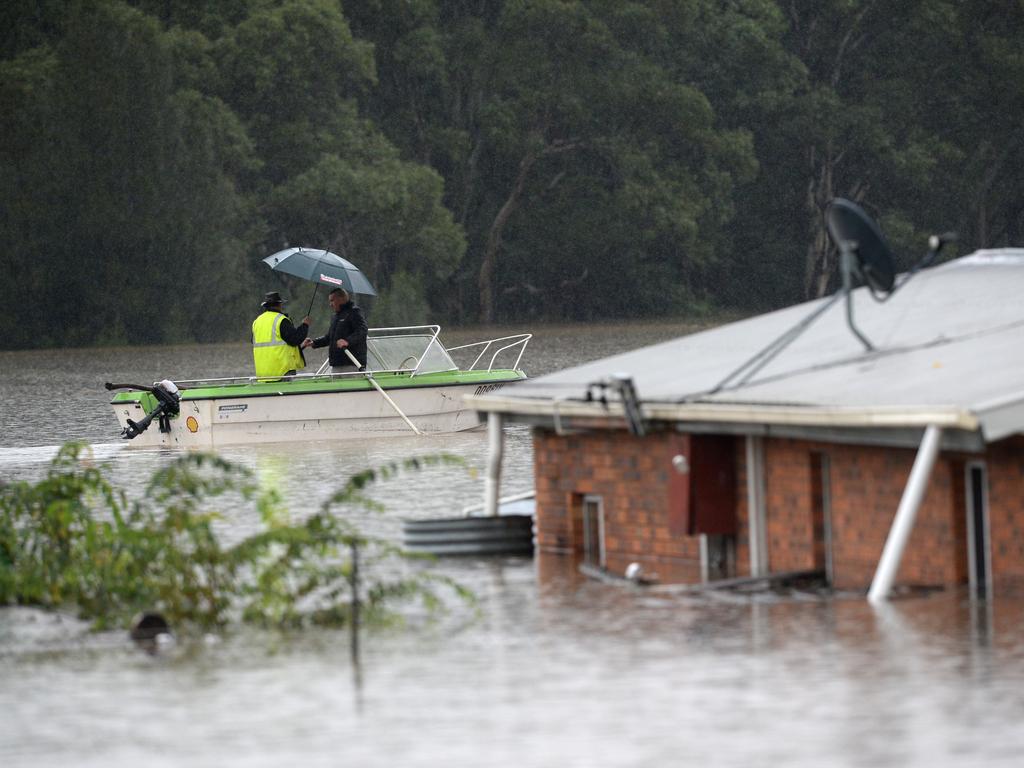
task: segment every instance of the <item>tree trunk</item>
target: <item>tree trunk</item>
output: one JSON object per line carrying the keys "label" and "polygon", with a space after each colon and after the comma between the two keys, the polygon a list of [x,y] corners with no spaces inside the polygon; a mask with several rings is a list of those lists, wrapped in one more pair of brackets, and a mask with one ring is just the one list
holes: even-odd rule
{"label": "tree trunk", "polygon": [[494,220],[490,229],[480,269],[479,279],[480,319],[484,324],[492,324],[495,319],[494,290],[494,276],[498,251],[500,250],[502,233],[504,228],[519,204],[529,173],[537,158],[537,154],[531,151],[521,160],[516,178],[509,194]]}
{"label": "tree trunk", "polygon": [[[975,193],[976,224],[977,228],[976,241],[976,248],[987,248],[993,246],[991,230],[991,212],[988,204],[990,194],[1010,152],[1010,148],[1008,144],[984,166],[984,171]],[[988,147],[983,147],[982,153],[987,154]]]}
{"label": "tree trunk", "polygon": [[[812,299],[824,295],[835,267],[835,250],[829,239],[824,218],[825,208],[834,196],[834,171],[836,162],[829,142],[819,161],[816,157],[816,150],[812,146],[810,155],[811,175],[808,183],[806,203],[809,218],[811,239],[808,248],[805,269],[805,298]],[[820,168],[814,167],[820,163]]]}
{"label": "tree trunk", "polygon": [[[804,277],[805,298],[812,299],[825,295],[838,266],[838,250],[830,241],[824,217],[826,207],[835,195],[836,171],[846,153],[842,147],[836,147],[830,137],[820,149],[812,144],[808,149],[809,173],[806,203],[810,226]],[[845,31],[837,40],[832,56],[823,59],[826,68],[815,75],[812,71],[812,79],[826,84],[838,97],[844,72],[866,38],[863,26],[866,17],[879,7],[877,0],[866,0],[847,20],[837,19]],[[833,35],[826,36],[829,24],[819,24],[823,19],[827,22],[830,11],[828,7],[812,6],[814,10],[803,16],[794,3],[790,3],[789,10],[792,27],[800,40],[801,58],[806,64],[814,59],[813,53],[819,48],[832,45]],[[851,195],[851,198],[864,197],[862,189],[859,195]]]}

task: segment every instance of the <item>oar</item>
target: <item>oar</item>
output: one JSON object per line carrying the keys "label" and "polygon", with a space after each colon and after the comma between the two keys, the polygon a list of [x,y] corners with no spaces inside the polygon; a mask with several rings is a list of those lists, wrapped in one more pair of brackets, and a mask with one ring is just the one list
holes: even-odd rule
{"label": "oar", "polygon": [[[401,417],[410,428],[418,435],[423,434],[411,421],[394,401],[378,383],[374,379],[371,372],[367,371],[364,374],[366,378],[371,384],[382,396]],[[361,365],[347,347],[344,351],[358,371]]]}

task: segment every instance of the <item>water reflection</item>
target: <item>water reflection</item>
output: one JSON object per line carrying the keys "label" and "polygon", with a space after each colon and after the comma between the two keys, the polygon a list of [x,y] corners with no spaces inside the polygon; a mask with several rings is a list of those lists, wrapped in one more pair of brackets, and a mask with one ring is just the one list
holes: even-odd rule
{"label": "water reflection", "polygon": [[[364,633],[356,655],[347,630],[309,630],[293,636],[239,628],[216,640],[188,640],[152,657],[139,652],[124,633],[93,633],[71,616],[15,607],[0,612],[0,766],[240,765],[487,766],[613,766],[703,764],[719,766],[1018,766],[1024,755],[1024,604],[1009,599],[977,604],[956,593],[895,601],[877,613],[859,596],[674,594],[583,579],[571,560],[548,557],[444,560],[436,567],[475,590],[481,601],[478,616],[460,609],[432,623],[412,613],[405,628]],[[77,437],[90,441],[95,460],[109,463],[115,482],[141,493],[144,481],[174,453],[126,448],[116,441],[102,381],[112,377],[150,381],[169,375],[233,374],[251,362],[243,345],[70,353],[0,353],[0,479],[38,478],[61,440]],[[403,516],[444,517],[480,500],[486,435],[475,434],[235,447],[224,456],[253,470],[260,482],[280,491],[293,515],[312,511],[354,471],[425,453],[447,452],[464,458],[466,466],[431,468],[370,489],[389,511],[346,510],[365,532],[398,540]],[[532,374],[672,336],[679,328],[646,326],[595,333],[582,328],[549,329],[539,333],[524,362]],[[528,430],[509,431],[503,490],[512,493],[532,487],[532,446]],[[224,506],[223,533],[240,537],[255,527],[254,510],[231,501]],[[36,397],[44,384],[54,397]]]}
{"label": "water reflection", "polygon": [[25,651],[2,654],[4,722],[0,726],[0,760],[5,764],[122,764],[139,759],[160,764],[277,764],[286,759],[326,765],[357,760],[366,765],[552,765],[595,765],[676,764],[680,754],[717,765],[1011,765],[1024,745],[1016,720],[1021,712],[1019,627],[996,637],[999,654],[973,644],[964,601],[951,594],[898,603],[881,619],[862,601],[732,602],[575,581],[570,571],[540,583],[530,561],[507,560],[454,563],[445,570],[475,587],[483,602],[482,617],[469,625],[456,620],[372,635],[355,664],[345,631],[313,631],[286,638],[252,631],[229,635],[222,643],[152,662],[99,637],[45,656]]}

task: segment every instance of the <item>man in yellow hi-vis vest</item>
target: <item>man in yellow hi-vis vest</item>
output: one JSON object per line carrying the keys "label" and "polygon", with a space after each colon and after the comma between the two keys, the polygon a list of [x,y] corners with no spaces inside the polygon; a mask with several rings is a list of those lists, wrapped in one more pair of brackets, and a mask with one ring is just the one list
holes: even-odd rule
{"label": "man in yellow hi-vis vest", "polygon": [[252,325],[253,352],[256,376],[262,380],[273,380],[293,374],[305,367],[305,361],[299,345],[307,337],[311,319],[307,316],[298,328],[294,327],[290,319],[282,310],[285,301],[277,291],[267,293],[261,306],[265,311],[255,319]]}

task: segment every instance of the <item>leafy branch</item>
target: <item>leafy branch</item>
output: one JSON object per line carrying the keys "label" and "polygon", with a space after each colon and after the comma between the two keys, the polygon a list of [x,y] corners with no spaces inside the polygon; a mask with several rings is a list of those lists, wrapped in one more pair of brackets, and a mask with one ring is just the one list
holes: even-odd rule
{"label": "leafy branch", "polygon": [[[291,522],[276,491],[261,491],[251,471],[210,454],[190,453],[153,473],[144,500],[131,502],[109,482],[102,470],[81,458],[84,445],[71,443],[60,449],[43,481],[0,484],[0,603],[74,608],[98,628],[126,625],[140,610],[160,611],[174,626],[221,627],[236,620],[267,626],[344,625],[357,620],[384,621],[395,618],[393,604],[416,599],[430,612],[445,606],[439,588],[471,603],[473,594],[448,578],[402,565],[423,556],[409,555],[387,540],[363,535],[356,526],[334,514],[335,508],[360,507],[378,512],[383,506],[365,494],[368,486],[425,467],[462,462],[446,454],[411,459],[356,473],[322,504],[321,510],[300,522]],[[211,505],[212,500],[231,493],[256,506],[262,529],[233,545],[225,546],[213,526],[222,516]]]}

